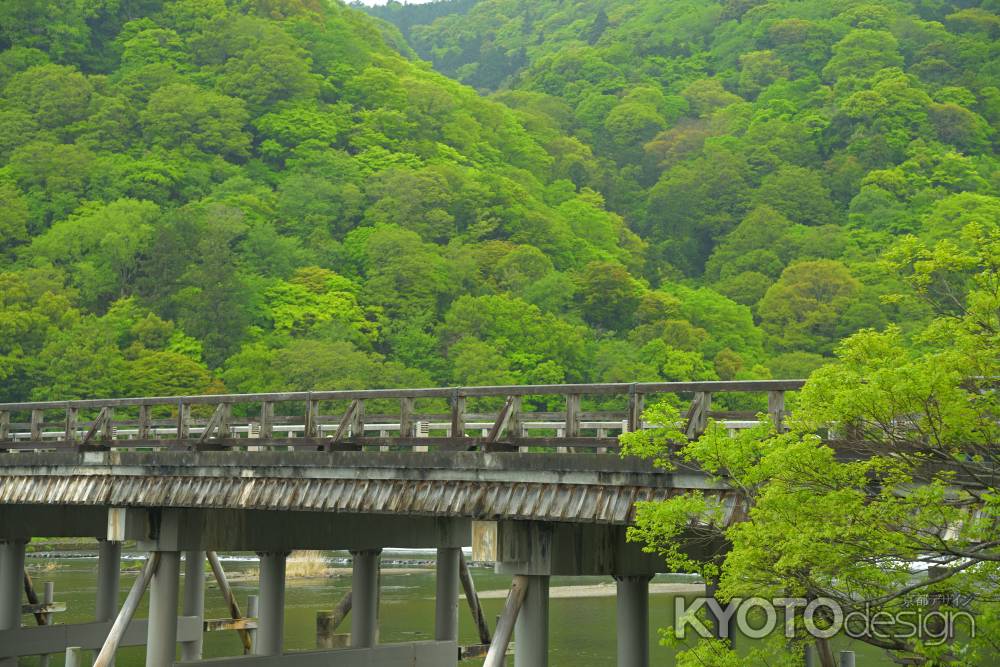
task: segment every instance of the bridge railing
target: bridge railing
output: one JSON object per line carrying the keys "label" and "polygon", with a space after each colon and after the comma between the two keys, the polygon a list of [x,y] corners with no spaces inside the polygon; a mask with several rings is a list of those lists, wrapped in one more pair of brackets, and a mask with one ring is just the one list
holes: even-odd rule
{"label": "bridge railing", "polygon": [[[217,450],[224,449],[291,449],[340,451],[412,449],[416,451],[612,451],[618,448],[618,434],[650,426],[641,419],[646,402],[658,396],[672,395],[685,409],[686,431],[691,439],[703,432],[710,418],[721,420],[734,430],[755,424],[759,410],[713,410],[713,397],[727,396],[723,403],[733,404],[732,396],[751,396],[745,403],[764,406],[773,421],[780,424],[786,415],[784,394],[802,388],[803,380],[579,384],[354,390],[74,400],[0,404],[0,451],[147,449]],[[387,412],[386,406],[397,406],[399,411]],[[381,409],[366,414],[369,405]]]}

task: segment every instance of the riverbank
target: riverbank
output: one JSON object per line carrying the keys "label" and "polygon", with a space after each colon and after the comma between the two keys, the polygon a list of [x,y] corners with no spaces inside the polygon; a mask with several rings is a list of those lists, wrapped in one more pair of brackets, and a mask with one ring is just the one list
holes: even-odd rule
{"label": "riverbank", "polygon": [[[550,588],[549,594],[550,598],[566,599],[581,598],[614,597],[617,591],[615,583],[602,583],[591,585],[558,586]],[[696,595],[705,593],[705,586],[701,584],[661,583],[652,583],[649,587],[650,594]],[[480,599],[505,599],[509,591],[501,589],[478,592]]]}

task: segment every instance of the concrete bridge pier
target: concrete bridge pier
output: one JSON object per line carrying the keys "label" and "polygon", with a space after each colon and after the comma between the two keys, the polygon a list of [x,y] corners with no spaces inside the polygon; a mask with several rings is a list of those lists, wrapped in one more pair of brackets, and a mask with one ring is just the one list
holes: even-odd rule
{"label": "concrete bridge pier", "polygon": [[171,667],[175,659],[177,639],[180,567],[180,551],[159,551],[159,564],[154,574],[150,585],[149,612],[147,634],[146,667]]}
{"label": "concrete bridge pier", "polygon": [[543,667],[547,665],[549,576],[612,576],[617,582],[617,651],[619,667],[648,667],[650,663],[649,646],[649,582],[665,565],[656,555],[643,552],[639,544],[626,542],[626,527],[621,525],[525,521],[502,521],[497,523],[497,573],[525,576],[527,583],[526,594],[515,624],[515,667]]}
{"label": "concrete bridge pier", "polygon": [[118,611],[118,601],[120,590],[121,542],[104,539],[98,539],[98,559],[97,586],[95,606],[95,621],[114,621]]}
{"label": "concrete bridge pier", "polygon": [[441,641],[457,641],[459,634],[459,576],[461,553],[461,548],[437,548],[436,572],[435,625],[435,639]]}
{"label": "concrete bridge pier", "polygon": [[548,666],[549,640],[549,585],[550,577],[546,575],[530,575],[528,579],[528,583],[524,600],[515,625],[515,667],[544,667]]}
{"label": "concrete bridge pier", "polygon": [[258,626],[254,651],[255,655],[272,656],[281,655],[283,648],[286,560],[289,552],[259,552],[259,577]]}
{"label": "concrete bridge pier", "polygon": [[350,645],[354,648],[370,648],[375,646],[378,640],[379,575],[381,555],[381,549],[369,549],[351,552],[353,558],[352,569],[352,619]]}
{"label": "concrete bridge pier", "polygon": [[[23,589],[23,577],[26,541],[18,539],[0,540],[0,630],[15,629],[20,627],[21,615],[21,593]],[[17,657],[10,658],[0,658],[0,667],[17,667]]]}
{"label": "concrete bridge pier", "polygon": [[[184,560],[185,564],[184,579],[183,616],[194,616],[200,619],[204,618],[205,594],[205,570],[206,554],[204,550],[193,549],[184,551]],[[200,633],[196,639],[181,643],[181,659],[185,661],[193,661],[202,659],[203,645],[203,637]]]}
{"label": "concrete bridge pier", "polygon": [[650,663],[649,650],[649,583],[652,576],[645,575],[615,576],[617,587],[617,651],[618,667],[648,667]]}

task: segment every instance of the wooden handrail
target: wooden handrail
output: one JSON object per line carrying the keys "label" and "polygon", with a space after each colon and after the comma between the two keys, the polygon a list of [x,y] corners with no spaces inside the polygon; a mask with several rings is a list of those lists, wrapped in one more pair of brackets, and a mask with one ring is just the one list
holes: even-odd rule
{"label": "wooden handrail", "polygon": [[0,411],[87,409],[110,407],[135,407],[147,405],[217,405],[221,403],[241,403],[348,400],[450,398],[455,396],[464,397],[580,395],[588,396],[611,395],[682,393],[704,392],[717,394],[738,392],[751,393],[774,391],[795,391],[801,389],[806,380],[767,380],[627,383],[568,384],[452,387],[446,388],[378,389],[232,394],[113,398],[55,401],[0,403]]}

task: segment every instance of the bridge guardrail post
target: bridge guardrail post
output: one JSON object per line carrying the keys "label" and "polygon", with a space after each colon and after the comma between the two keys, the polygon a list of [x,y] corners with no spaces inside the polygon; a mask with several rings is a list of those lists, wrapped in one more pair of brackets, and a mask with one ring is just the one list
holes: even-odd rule
{"label": "bridge guardrail post", "polygon": [[44,426],[44,411],[40,409],[31,409],[31,416],[30,426],[31,436],[31,440],[36,442],[41,440]]}
{"label": "bridge guardrail post", "polygon": [[351,438],[356,441],[360,441],[364,436],[365,424],[365,399],[358,399],[353,413],[350,426],[351,432]]}
{"label": "bridge guardrail post", "polygon": [[65,427],[64,438],[65,442],[71,445],[75,443],[76,439],[78,423],[78,408],[71,404],[67,406],[66,411]]}
{"label": "bridge guardrail post", "polygon": [[642,414],[644,410],[644,395],[637,391],[638,386],[634,383],[629,386],[628,403],[627,426],[629,433],[642,429]]}
{"label": "bridge guardrail post", "polygon": [[272,438],[273,434],[274,402],[270,401],[263,401],[261,405],[260,424],[259,439],[265,440]]}
{"label": "bridge guardrail post", "polygon": [[784,430],[784,419],[786,415],[785,406],[785,392],[782,390],[772,391],[768,391],[768,413],[777,431],[780,432]]}
{"label": "bridge guardrail post", "polygon": [[108,445],[115,439],[116,431],[114,426],[115,408],[110,406],[106,407],[106,417],[103,423],[101,431],[101,441],[107,445]]}
{"label": "bridge guardrail post", "polygon": [[178,405],[176,435],[177,441],[183,441],[189,439],[190,423],[191,404],[180,401]]}
{"label": "bridge guardrail post", "polygon": [[451,439],[459,439],[465,437],[465,415],[466,397],[460,394],[457,388],[453,393],[450,400],[451,404]]}
{"label": "bridge guardrail post", "polygon": [[152,418],[151,420],[152,410],[152,406],[148,404],[143,404],[139,406],[138,417],[138,426],[137,439],[141,441],[149,440],[151,436]]}
{"label": "bridge guardrail post", "polygon": [[10,412],[5,410],[6,411],[0,411],[0,442],[5,442],[10,440]]}

